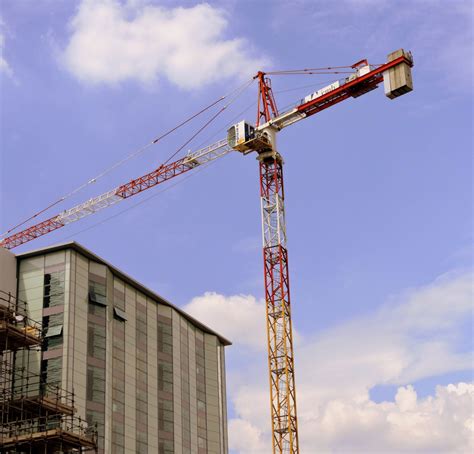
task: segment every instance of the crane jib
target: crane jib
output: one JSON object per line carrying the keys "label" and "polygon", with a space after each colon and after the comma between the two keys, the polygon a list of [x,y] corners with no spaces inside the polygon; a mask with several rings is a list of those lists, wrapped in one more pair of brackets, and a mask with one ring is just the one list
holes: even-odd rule
{"label": "crane jib", "polygon": [[115,194],[125,199],[141,192],[163,182],[188,171],[194,168],[184,163],[185,157],[175,162],[166,165],[162,165],[153,171],[143,176],[133,180],[117,188]]}
{"label": "crane jib", "polygon": [[351,96],[358,91],[358,87],[376,86],[383,81],[383,73],[388,70],[404,63],[411,67],[413,66],[413,62],[403,55],[395,59],[378,67],[364,75],[358,77],[352,81],[348,82],[333,90],[315,99],[296,107],[298,111],[304,113],[309,116],[335,104]]}
{"label": "crane jib", "polygon": [[163,164],[151,172],[114,189],[64,211],[53,217],[5,238],[0,242],[0,246],[9,250],[67,225],[115,204],[123,200],[204,164],[208,163],[229,153],[233,149],[227,145],[227,140],[223,139],[215,143],[194,152],[190,152],[184,157],[168,164]]}

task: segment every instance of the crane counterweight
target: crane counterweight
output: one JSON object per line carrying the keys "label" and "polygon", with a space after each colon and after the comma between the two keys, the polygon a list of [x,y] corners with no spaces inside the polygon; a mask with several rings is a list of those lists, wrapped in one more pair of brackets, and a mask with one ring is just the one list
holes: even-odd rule
{"label": "crane counterweight", "polygon": [[407,60],[389,69],[383,73],[384,87],[385,95],[390,99],[394,99],[407,93],[413,90],[413,83],[411,71],[411,67],[413,64],[413,58],[411,52],[408,52],[403,49],[400,49],[389,54],[387,58],[388,62],[393,61],[398,58],[403,57]]}

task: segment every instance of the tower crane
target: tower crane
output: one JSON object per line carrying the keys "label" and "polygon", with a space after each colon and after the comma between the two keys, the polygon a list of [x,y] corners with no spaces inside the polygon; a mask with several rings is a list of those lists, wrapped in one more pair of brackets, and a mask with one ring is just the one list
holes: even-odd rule
{"label": "tower crane", "polygon": [[413,59],[410,52],[400,49],[388,55],[386,64],[371,65],[364,59],[352,65],[350,75],[306,96],[292,108],[282,113],[278,111],[268,75],[312,73],[307,69],[267,73],[260,71],[255,76],[259,86],[257,120],[254,126],[243,120],[229,128],[226,138],[199,150],[187,153],[183,158],[160,166],[151,172],[34,225],[3,239],[0,245],[9,250],[142,192],[235,151],[246,155],[255,151],[259,163],[264,269],[264,279],[271,415],[273,454],[298,454],[299,449],[290,292],[284,197],[283,160],[277,148],[277,134],[284,128],[324,110],[349,98],[356,98],[374,89],[383,82],[386,96],[392,100],[414,89],[411,74]]}

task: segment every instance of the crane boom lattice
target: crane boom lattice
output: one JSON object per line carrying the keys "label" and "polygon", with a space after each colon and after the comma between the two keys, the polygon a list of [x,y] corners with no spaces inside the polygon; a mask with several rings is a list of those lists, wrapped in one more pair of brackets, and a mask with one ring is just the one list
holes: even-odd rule
{"label": "crane boom lattice", "polygon": [[194,152],[190,152],[184,157],[168,164],[160,166],[151,172],[127,183],[78,205],[40,223],[9,236],[0,242],[0,246],[11,249],[51,232],[117,203],[141,192],[189,171],[197,167],[211,162],[225,155],[234,150],[228,144],[226,138]]}

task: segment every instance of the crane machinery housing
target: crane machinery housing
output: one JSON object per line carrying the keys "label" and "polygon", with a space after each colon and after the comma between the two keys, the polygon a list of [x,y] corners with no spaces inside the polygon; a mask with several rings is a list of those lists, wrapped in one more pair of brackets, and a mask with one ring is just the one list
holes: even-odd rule
{"label": "crane machinery housing", "polygon": [[264,282],[266,310],[272,438],[273,454],[299,453],[299,448],[290,292],[284,198],[283,161],[277,146],[277,133],[284,128],[313,115],[351,97],[356,98],[375,89],[383,82],[385,94],[389,99],[394,99],[413,90],[411,71],[414,62],[410,52],[400,49],[389,54],[386,63],[379,65],[371,65],[364,59],[351,66],[351,74],[305,96],[292,108],[282,113],[278,112],[268,74],[315,74],[309,69],[260,73],[254,77],[259,83],[257,120],[255,126],[242,120],[228,129],[227,138],[194,152],[190,152],[181,159],[161,165],[153,171],[37,224],[4,238],[0,243],[5,249],[11,249],[62,227],[200,166],[215,160],[233,151],[237,151],[245,155],[255,151],[259,160],[264,269]]}

